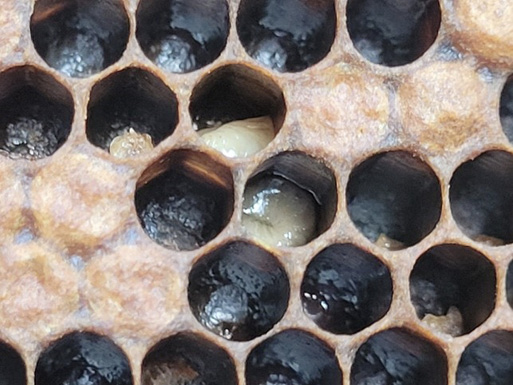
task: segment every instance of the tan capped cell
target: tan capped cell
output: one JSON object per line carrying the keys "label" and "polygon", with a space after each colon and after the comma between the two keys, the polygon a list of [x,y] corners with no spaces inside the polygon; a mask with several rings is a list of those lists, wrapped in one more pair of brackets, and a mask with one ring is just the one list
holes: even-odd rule
{"label": "tan capped cell", "polygon": [[0,167],[0,202],[3,202],[0,205],[0,239],[7,244],[13,241],[14,237],[23,229],[27,221],[26,215],[24,212],[24,205],[28,204],[27,197],[22,184],[17,175],[13,172],[11,168],[2,164]]}

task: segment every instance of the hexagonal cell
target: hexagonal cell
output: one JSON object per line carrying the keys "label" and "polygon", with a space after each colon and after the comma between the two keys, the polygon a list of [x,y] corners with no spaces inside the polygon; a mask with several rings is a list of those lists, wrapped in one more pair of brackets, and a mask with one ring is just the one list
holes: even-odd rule
{"label": "hexagonal cell", "polygon": [[263,65],[281,72],[296,72],[301,71],[319,62],[328,54],[334,41],[337,23],[334,0],[322,0],[318,1],[306,0],[242,0],[237,14],[237,29],[239,38],[247,53]]}
{"label": "hexagonal cell", "polygon": [[237,376],[233,360],[226,351],[213,343],[192,333],[180,333],[161,341],[151,348],[145,357],[142,364],[142,385],[214,385],[218,384],[229,385],[238,385]]}
{"label": "hexagonal cell", "polygon": [[416,263],[410,277],[410,284],[411,298],[419,318],[423,320],[424,324],[437,331],[454,336],[458,336],[470,332],[485,321],[494,309],[495,303],[496,274],[493,264],[482,254],[468,247],[454,244],[446,244],[433,247],[423,254]]}
{"label": "hexagonal cell", "polygon": [[290,288],[288,279],[285,270],[274,256],[252,244],[238,241],[229,244],[202,257],[194,266],[189,275],[188,297],[190,306],[194,315],[201,324],[211,331],[227,339],[238,341],[245,341],[250,340],[267,332],[281,319],[287,308]]}
{"label": "hexagonal cell", "polygon": [[388,268],[374,256],[350,244],[336,244],[328,247],[315,256],[307,268],[301,286],[302,301],[304,310],[314,321],[319,327],[336,334],[353,334],[365,328],[383,317],[390,307],[392,299],[392,280]]}
{"label": "hexagonal cell", "polygon": [[461,230],[468,236],[476,241],[495,246],[513,243],[513,201],[511,197],[513,193],[513,155],[507,152],[494,150],[486,152],[463,164],[454,172],[450,184],[450,203],[453,216]]}
{"label": "hexagonal cell", "polygon": [[52,343],[39,357],[35,371],[35,385],[42,385],[95,384],[102,385],[132,385],[133,381],[129,362],[124,352],[107,337],[88,332],[73,332]]}
{"label": "hexagonal cell", "polygon": [[456,377],[456,385],[510,385],[513,381],[513,332],[502,330],[496,330],[487,333],[474,341],[468,346],[463,353],[459,362]]}
{"label": "hexagonal cell", "polygon": [[93,87],[88,107],[87,136],[90,142],[96,146],[108,151],[115,156],[121,158],[131,157],[150,152],[153,147],[172,134],[178,122],[178,103],[175,94],[158,78],[152,74],[139,68],[128,68],[111,75]]}
{"label": "hexagonal cell", "polygon": [[22,358],[18,352],[6,343],[0,341],[0,383],[8,385],[26,385],[27,383],[26,366]]}
{"label": "hexagonal cell", "polygon": [[225,48],[230,27],[227,1],[223,0],[142,0],[139,4],[136,15],[137,19],[137,28],[136,35],[140,45],[147,57],[164,70],[176,73],[184,73],[196,70],[214,61]]}
{"label": "hexagonal cell", "polygon": [[106,0],[100,1],[78,0],[65,0],[56,2],[55,0],[37,0],[33,12],[30,25],[32,40],[37,51],[49,66],[70,77],[84,78],[99,72],[118,61],[122,55],[127,45],[129,32],[129,21],[122,0]]}
{"label": "hexagonal cell", "polygon": [[70,134],[74,111],[73,99],[69,91],[49,74],[30,66],[12,68],[0,74],[0,152],[12,158],[22,158],[32,160],[40,159],[51,155],[61,147]]}
{"label": "hexagonal cell", "polygon": [[507,81],[504,86],[501,94],[499,114],[500,114],[500,119],[503,130],[509,141],[513,143],[513,77],[510,77]]}
{"label": "hexagonal cell", "polygon": [[347,17],[347,28],[351,39],[357,51],[370,62],[387,66],[398,66],[410,63],[422,56],[434,42],[437,36],[441,21],[441,12],[438,0],[389,0],[385,1],[379,0],[348,0],[346,13]]}
{"label": "hexagonal cell", "polygon": [[250,68],[242,65],[227,65],[209,74],[196,86],[191,97],[190,112],[194,126],[207,144],[229,157],[249,156],[265,147],[274,137],[281,127],[285,118],[286,108],[283,94],[278,85],[265,75]]}
{"label": "hexagonal cell", "polygon": [[176,250],[192,250],[200,247],[218,235],[228,223],[233,212],[233,179],[229,168],[216,162],[206,154],[185,150],[179,150],[170,153],[150,166],[143,174],[137,184],[135,196],[135,205],[139,220],[146,234],[156,242],[165,247]]}
{"label": "hexagonal cell", "polygon": [[417,157],[401,150],[377,154],[366,160],[352,170],[346,190],[347,209],[352,220],[358,229],[371,241],[382,247],[392,250],[396,250],[411,246],[419,242],[434,229],[441,215],[441,192],[438,178],[429,166]]}
{"label": "hexagonal cell", "polygon": [[247,233],[262,243],[272,246],[300,246],[309,242],[327,230],[331,225],[335,216],[337,203],[336,181],[332,172],[322,161],[299,152],[284,152],[264,162],[255,172],[246,185],[244,195],[242,218],[242,225]]}
{"label": "hexagonal cell", "polygon": [[324,385],[342,384],[342,374],[334,350],[321,340],[311,334],[301,330],[290,329],[272,336],[255,347],[248,356],[245,369],[246,385],[278,384],[309,385],[313,384]]}
{"label": "hexagonal cell", "polygon": [[405,329],[393,328],[373,335],[358,349],[351,370],[350,380],[352,385],[385,384],[402,384],[443,385],[447,384],[447,363],[445,355],[441,349],[427,340]]}

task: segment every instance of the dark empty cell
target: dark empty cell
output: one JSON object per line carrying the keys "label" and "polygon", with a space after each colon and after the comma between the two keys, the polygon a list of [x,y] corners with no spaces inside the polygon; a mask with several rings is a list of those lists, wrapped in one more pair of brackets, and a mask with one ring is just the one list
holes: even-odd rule
{"label": "dark empty cell", "polygon": [[139,68],[129,68],[111,75],[93,87],[88,108],[87,137],[91,143],[108,151],[114,139],[126,134],[132,130],[140,134],[149,134],[153,145],[157,145],[171,134],[174,130],[178,121],[178,103],[175,95],[163,82],[153,75]]}
{"label": "dark empty cell", "polygon": [[184,73],[196,70],[212,62],[218,57],[225,47],[230,27],[227,2],[223,0],[142,0],[137,11],[137,38],[145,54],[160,67],[167,71],[178,73]]}
{"label": "dark empty cell", "polygon": [[285,118],[285,100],[282,92],[276,83],[261,73],[242,65],[227,65],[214,71],[201,80],[192,93],[189,110],[194,125],[199,129],[214,127],[231,121],[263,116],[270,116],[274,123],[275,131],[279,130]]}
{"label": "dark empty cell", "polygon": [[397,66],[407,64],[412,62],[424,54],[436,39],[440,25],[441,14],[438,0],[349,0],[347,4],[347,26],[350,37],[355,47],[363,57],[374,63],[389,66]]}
{"label": "dark empty cell", "polygon": [[403,248],[416,244],[432,231],[440,218],[441,208],[441,194],[439,182],[436,176],[429,166],[414,156],[404,152],[399,151],[378,154],[366,160],[355,168],[350,175],[346,193],[347,206],[350,217],[358,229],[370,240],[381,246],[392,249]]}
{"label": "dark empty cell", "polygon": [[454,336],[468,333],[484,322],[494,309],[495,301],[496,276],[493,264],[480,253],[468,247],[452,244],[435,246],[422,255],[415,265],[410,278],[410,287],[412,300],[419,318],[423,320],[430,326],[438,330]]}
{"label": "dark empty cell", "polygon": [[65,141],[70,133],[73,116],[73,102],[70,93],[52,77],[31,67],[18,67],[5,72],[0,75],[0,152],[14,158],[23,158],[32,160],[39,159],[52,155]]}
{"label": "dark empty cell", "polygon": [[447,363],[443,351],[427,340],[405,329],[390,329],[371,336],[358,350],[351,369],[351,385],[372,385],[376,384],[397,385],[447,385]]}
{"label": "dark empty cell", "polygon": [[512,308],[513,306],[513,264],[511,261],[508,267],[506,281],[506,293],[508,302]]}
{"label": "dark empty cell", "polygon": [[456,377],[456,385],[510,385],[513,381],[513,335],[510,331],[496,330],[488,333],[482,336],[470,344],[463,353],[458,366]]}
{"label": "dark empty cell", "polygon": [[35,48],[41,57],[52,67],[66,75],[79,78],[86,77],[101,71],[116,62],[122,55],[126,47],[129,31],[129,21],[121,0],[112,0],[95,1],[87,0],[67,0],[56,2],[52,0],[38,0],[35,4],[34,12],[31,19],[31,33]]}
{"label": "dark empty cell", "polygon": [[203,257],[195,265],[189,275],[188,297],[191,310],[200,323],[213,332],[225,338],[240,341],[250,340],[267,332],[281,319],[287,307],[289,296],[289,283],[285,271],[275,257],[254,245],[242,242],[234,242]]}
{"label": "dark empty cell", "polygon": [[509,78],[504,87],[502,91],[500,103],[500,118],[503,130],[509,141],[513,143],[513,83],[512,78]]}
{"label": "dark empty cell", "polygon": [[249,55],[265,66],[281,72],[296,72],[301,71],[317,63],[325,57],[330,50],[334,40],[336,27],[336,19],[335,6],[333,0],[243,0],[240,5],[237,18],[237,29],[240,41]]}
{"label": "dark empty cell", "polygon": [[342,374],[337,361],[334,350],[321,340],[307,332],[293,329],[282,332],[273,336],[256,346],[249,355],[246,362],[245,375],[247,385],[259,385],[263,384],[270,385],[337,385],[342,383]]}
{"label": "dark empty cell", "polygon": [[359,331],[375,322],[386,314],[390,306],[392,298],[392,282],[390,274],[386,266],[374,256],[350,244],[330,246],[317,255],[308,266],[304,276],[301,288],[303,307],[306,313],[322,328],[336,334],[351,334]]}
{"label": "dark empty cell", "polygon": [[513,155],[503,151],[488,151],[460,166],[455,172],[450,183],[450,199],[452,214],[461,230],[474,239],[495,246],[513,242],[513,202],[511,198],[513,193]]}
{"label": "dark empty cell", "polygon": [[[146,233],[156,242],[168,248],[178,250],[193,250],[203,245],[215,237],[227,224],[233,209],[233,182],[228,170],[218,165],[202,154],[183,151],[177,151],[162,159],[149,168],[141,178],[135,196],[135,204],[139,219]],[[162,164],[168,166],[167,170],[161,170]]]}
{"label": "dark empty cell", "polygon": [[7,344],[0,342],[0,384],[5,385],[26,385],[27,381],[26,370],[25,364],[19,353]]}
{"label": "dark empty cell", "polygon": [[144,358],[142,365],[142,385],[237,385],[237,376],[233,361],[225,350],[202,338],[190,333],[182,333],[163,340],[153,347]]}
{"label": "dark empty cell", "polygon": [[63,337],[49,346],[40,356],[35,371],[35,385],[132,385],[133,381],[129,362],[124,352],[106,337],[87,332],[74,332]]}

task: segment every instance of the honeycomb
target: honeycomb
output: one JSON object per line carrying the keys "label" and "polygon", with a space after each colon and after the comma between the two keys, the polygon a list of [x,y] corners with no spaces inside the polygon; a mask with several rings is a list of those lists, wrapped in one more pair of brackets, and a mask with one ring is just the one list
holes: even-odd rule
{"label": "honeycomb", "polygon": [[[510,385],[513,378],[513,2],[501,0],[0,0],[0,385],[262,385]],[[247,156],[233,156],[208,145],[200,131],[229,126],[237,146],[244,141],[240,122],[259,117],[272,124],[271,141]],[[270,209],[254,220],[257,206]]]}

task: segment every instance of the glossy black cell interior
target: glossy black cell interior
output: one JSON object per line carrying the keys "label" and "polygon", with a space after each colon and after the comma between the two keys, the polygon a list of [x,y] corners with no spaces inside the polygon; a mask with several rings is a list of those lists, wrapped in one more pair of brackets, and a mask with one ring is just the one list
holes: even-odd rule
{"label": "glossy black cell interior", "polygon": [[175,94],[157,77],[143,69],[132,67],[113,74],[95,85],[92,90],[88,108],[88,115],[86,131],[89,142],[107,151],[113,139],[126,132],[131,128],[140,133],[145,133],[151,136],[153,144],[157,145],[163,140],[172,134],[178,122],[178,104]]}
{"label": "glossy black cell interior", "polygon": [[101,71],[119,60],[127,46],[129,31],[129,20],[121,0],[64,0],[60,1],[50,0],[36,0],[30,26],[32,39],[35,47],[40,56],[46,61],[48,65],[68,76],[80,78],[86,77]]}
{"label": "glossy black cell interior", "polygon": [[412,62],[424,54],[436,39],[441,21],[441,12],[438,0],[348,0],[347,7],[347,29],[355,47],[363,57],[371,62],[387,66],[398,66],[407,64]]}
{"label": "glossy black cell interior", "polygon": [[401,385],[447,385],[447,365],[446,358],[442,350],[427,340],[405,329],[393,328],[373,335],[359,348],[354,359],[350,376],[352,385],[388,384]]}
{"label": "glossy black cell interior", "polygon": [[18,352],[6,343],[0,341],[0,384],[11,385],[26,385],[27,383],[26,366],[22,358]]}
{"label": "glossy black cell interior", "polygon": [[40,159],[51,155],[61,147],[68,137],[70,132],[74,113],[73,99],[70,93],[50,75],[30,66],[12,68],[0,74],[0,152],[12,158],[22,158],[32,160]]}
{"label": "glossy black cell interior", "polygon": [[108,385],[132,385],[133,381],[129,362],[124,352],[115,344],[109,338],[88,332],[73,332],[52,343],[39,357],[35,372],[35,385],[77,385],[81,384]]}
{"label": "glossy black cell interior", "polygon": [[504,132],[510,142],[513,142],[513,78],[510,77],[505,84],[501,94],[500,105],[499,114],[500,112],[500,119],[502,126]]}
{"label": "glossy black cell interior", "polygon": [[306,269],[301,286],[301,294],[304,311],[322,328],[336,334],[353,334],[372,324],[385,315],[390,306],[392,298],[392,281],[389,270],[381,261],[371,254],[362,250],[351,244],[336,244],[328,247],[315,256]]}
{"label": "glossy black cell interior", "polygon": [[488,236],[495,239],[492,245],[508,244],[513,242],[513,202],[511,198],[513,193],[513,155],[504,151],[493,150],[484,153],[474,159],[462,164],[454,173],[450,183],[450,200],[453,217],[462,231],[475,240],[486,242]]}
{"label": "glossy black cell interior", "polygon": [[459,362],[456,377],[456,385],[510,385],[513,381],[513,332],[502,330],[496,330],[487,333],[470,344],[463,353]]}
{"label": "glossy black cell interior", "polygon": [[193,124],[201,129],[236,120],[262,116],[270,116],[273,120],[276,131],[280,128],[285,118],[286,108],[283,94],[279,86],[271,79],[263,74],[243,65],[236,64],[224,66],[212,72],[200,81],[193,91],[189,109]]}
{"label": "glossy black cell interior", "polygon": [[237,385],[237,375],[233,361],[226,351],[209,341],[192,333],[180,333],[161,341],[151,348],[143,360],[142,367],[141,381],[142,385]]}
{"label": "glossy black cell interior", "polygon": [[463,316],[463,334],[469,333],[488,318],[495,306],[496,273],[493,264],[482,254],[468,247],[454,244],[445,244],[431,248],[418,259],[410,276],[410,290],[413,304],[420,319],[429,314],[440,316],[446,314],[451,306],[456,307]]}
{"label": "glossy black cell interior", "polygon": [[141,224],[147,235],[162,246],[175,250],[192,250],[200,247],[218,235],[227,224],[233,212],[233,182],[230,170],[226,167],[217,163],[205,154],[184,150],[178,150],[170,153],[157,161],[146,170],[138,181],[135,197],[135,207]]}
{"label": "glossy black cell interior", "polygon": [[286,273],[284,269],[275,257],[264,250],[252,244],[239,241],[227,245],[203,257],[196,262],[189,275],[188,297],[191,310],[198,321],[209,330],[227,339],[238,341],[245,341],[250,340],[270,330],[282,317],[288,305],[290,287]]}
{"label": "glossy black cell interior", "polygon": [[509,266],[508,267],[506,279],[506,290],[507,298],[508,302],[513,309],[513,263],[510,262]]}
{"label": "glossy black cell interior", "polygon": [[177,73],[184,73],[196,70],[212,62],[218,57],[225,47],[230,27],[227,2],[223,0],[142,0],[139,4],[137,12],[137,27],[136,34],[140,45],[146,55],[161,68],[167,71]]}
{"label": "glossy black cell interior", "polygon": [[406,247],[416,244],[432,231],[440,218],[441,210],[441,194],[440,185],[437,177],[429,166],[418,158],[406,152],[400,151],[394,151],[377,154],[369,158],[353,169],[350,176],[346,192],[347,208],[350,216],[355,225],[370,241],[376,242],[382,234],[401,243]]}
{"label": "glossy black cell interior", "polygon": [[245,375],[247,385],[259,385],[263,384],[274,385],[286,384],[295,385],[333,385],[342,383],[342,374],[334,350],[321,340],[310,333],[301,330],[291,329],[277,334],[267,339],[255,347],[249,355],[246,362]]}
{"label": "glossy black cell interior", "polygon": [[333,0],[242,0],[239,7],[237,18],[237,31],[241,42],[248,54],[263,65],[274,70],[282,72],[296,72],[301,71],[317,63],[325,57],[330,50],[334,40],[336,31],[336,14]]}

